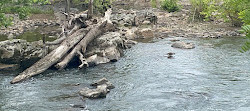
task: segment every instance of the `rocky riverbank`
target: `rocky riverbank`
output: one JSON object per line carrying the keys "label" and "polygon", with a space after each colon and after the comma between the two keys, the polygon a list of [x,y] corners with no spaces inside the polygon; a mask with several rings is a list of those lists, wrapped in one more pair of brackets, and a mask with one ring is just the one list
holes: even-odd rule
{"label": "rocky riverbank", "polygon": [[[59,26],[59,24],[56,20],[40,19],[24,20],[19,20],[15,15],[11,15],[14,17],[13,25],[6,28],[4,27],[2,27],[0,31],[0,35],[4,35],[8,36],[8,39],[11,39],[15,38],[15,37],[20,35],[25,32],[31,30],[33,30],[39,27],[44,27]],[[44,15],[46,15],[45,13]]]}
{"label": "rocky riverbank", "polygon": [[[117,28],[115,32],[110,32],[103,35],[93,41],[90,45],[87,50],[86,55],[87,60],[90,65],[95,65],[108,62],[117,61],[123,54],[123,50],[131,47],[138,42],[133,41],[139,39],[163,38],[172,37],[187,37],[210,38],[218,38],[226,36],[243,36],[238,32],[239,28],[233,27],[226,23],[217,21],[209,22],[190,22],[190,4],[186,0],[182,0],[183,8],[179,12],[169,13],[160,9],[150,8],[149,1],[143,2],[145,1],[130,2],[133,4],[138,4],[145,3],[144,9],[138,8],[131,8],[137,5],[131,5],[129,10],[122,8],[118,8],[120,4],[120,6],[124,6],[121,1],[114,2],[117,4],[114,8],[111,17],[111,21],[115,24]],[[41,58],[48,52],[56,48],[58,46],[47,46],[41,41],[28,42],[24,40],[15,39],[15,37],[27,31],[35,29],[39,27],[45,27],[60,26],[62,19],[62,15],[57,12],[55,14],[57,19],[32,19],[21,21],[17,19],[14,19],[14,25],[7,28],[1,28],[0,35],[7,35],[9,40],[0,42],[0,62],[7,64],[20,64],[34,59],[33,63]],[[49,33],[53,31],[52,30],[46,30],[42,32]],[[59,32],[53,33],[55,36]],[[154,21],[156,16],[158,20]],[[158,22],[155,24],[152,22]],[[41,28],[44,30],[45,28]]]}

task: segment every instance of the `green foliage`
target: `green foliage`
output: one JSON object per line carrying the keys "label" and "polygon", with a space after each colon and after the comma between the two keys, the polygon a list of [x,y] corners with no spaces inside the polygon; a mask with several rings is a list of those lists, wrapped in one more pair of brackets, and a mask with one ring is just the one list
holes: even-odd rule
{"label": "green foliage", "polygon": [[192,7],[193,17],[197,18],[195,19],[204,20],[208,20],[212,19],[213,15],[217,12],[217,4],[219,4],[219,1],[217,0],[190,0]]}
{"label": "green foliage", "polygon": [[49,0],[1,0],[0,3],[0,15],[1,13],[0,20],[0,27],[3,26],[8,27],[6,26],[11,25],[12,18],[8,17],[10,18],[3,16],[6,14],[18,14],[20,19],[24,19],[28,17],[30,14],[37,13],[51,13],[51,11],[41,11],[41,10],[37,8],[33,8],[33,6],[31,5],[38,4],[50,4]]}
{"label": "green foliage", "polygon": [[94,3],[95,11],[102,13],[104,13],[106,10],[107,9],[111,6],[111,3],[115,0],[94,0]]}
{"label": "green foliage", "polygon": [[169,12],[174,12],[179,10],[180,8],[181,7],[177,4],[177,0],[163,0],[161,3],[161,8],[168,11]]}
{"label": "green foliage", "polygon": [[157,4],[156,0],[151,0],[151,6],[154,8],[158,7],[157,6]]}
{"label": "green foliage", "polygon": [[26,7],[18,7],[16,11],[16,12],[19,16],[20,19],[25,19],[29,14],[30,16],[30,9]]}
{"label": "green foliage", "polygon": [[250,9],[248,9],[241,11],[239,14],[239,18],[243,20],[241,21],[243,21],[245,25],[250,24]]}
{"label": "green foliage", "polygon": [[[94,0],[94,4],[93,2],[94,8],[94,12],[97,13],[104,13],[106,10],[107,9],[111,6],[112,2],[116,0]],[[89,2],[89,0],[73,0],[73,3],[76,4],[88,4]]]}
{"label": "green foliage", "polygon": [[250,25],[246,25],[242,27],[243,33],[244,31],[246,35],[246,39],[247,39],[244,45],[242,46],[242,50],[239,51],[244,52],[245,52],[249,50],[250,50]]}
{"label": "green foliage", "polygon": [[6,27],[12,24],[12,19],[14,19],[10,17],[6,17],[3,13],[0,13],[0,27],[4,26],[5,27]]}
{"label": "green foliage", "polygon": [[211,20],[216,18],[220,18],[224,19],[225,22],[230,22],[235,26],[241,26],[242,24],[242,20],[243,18],[243,22],[248,21],[249,17],[250,1],[248,0],[190,0],[192,7],[194,13],[193,14],[195,18],[207,20]]}

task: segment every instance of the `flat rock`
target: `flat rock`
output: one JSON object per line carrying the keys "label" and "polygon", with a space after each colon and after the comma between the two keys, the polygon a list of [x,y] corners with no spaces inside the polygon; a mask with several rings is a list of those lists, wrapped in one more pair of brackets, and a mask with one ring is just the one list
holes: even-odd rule
{"label": "flat rock", "polygon": [[179,41],[180,42],[176,42],[171,45],[171,47],[183,49],[191,49],[195,48],[195,45],[192,43],[185,42]]}
{"label": "flat rock", "polygon": [[107,93],[109,93],[110,89],[113,89],[114,87],[111,82],[106,79],[107,78],[103,78],[99,80],[91,84],[91,85],[96,87],[95,89],[91,89],[87,87],[84,88],[79,91],[79,95],[80,95],[84,97],[93,99],[106,97]]}

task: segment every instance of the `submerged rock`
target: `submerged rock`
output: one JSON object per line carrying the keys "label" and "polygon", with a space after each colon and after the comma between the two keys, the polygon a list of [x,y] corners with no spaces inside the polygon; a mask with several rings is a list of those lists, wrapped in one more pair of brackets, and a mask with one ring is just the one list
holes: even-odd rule
{"label": "submerged rock", "polygon": [[106,84],[108,89],[112,89],[115,88],[112,83],[105,78],[103,78],[91,84],[91,86],[96,86],[104,84]]}
{"label": "submerged rock", "polygon": [[183,42],[176,42],[172,44],[171,47],[183,49],[191,49],[195,48],[195,45],[193,43]]}
{"label": "submerged rock", "polygon": [[111,82],[106,79],[107,78],[103,78],[91,84],[92,86],[96,86],[96,88],[95,89],[91,89],[86,87],[84,88],[80,91],[79,92],[80,95],[87,98],[93,98],[91,99],[97,98],[101,98],[106,97],[107,93],[111,90],[109,89],[113,89],[114,87]]}
{"label": "submerged rock", "polygon": [[97,98],[101,98],[106,97],[106,96],[109,91],[109,89],[107,89],[107,85],[103,84],[105,85],[100,85],[96,87],[98,88],[94,89],[90,89],[86,87],[82,89],[79,93],[81,96],[88,98],[94,98],[92,99]]}
{"label": "submerged rock", "polygon": [[173,59],[174,57],[172,56],[176,54],[174,53],[170,52],[165,55],[163,56],[166,57],[169,59]]}

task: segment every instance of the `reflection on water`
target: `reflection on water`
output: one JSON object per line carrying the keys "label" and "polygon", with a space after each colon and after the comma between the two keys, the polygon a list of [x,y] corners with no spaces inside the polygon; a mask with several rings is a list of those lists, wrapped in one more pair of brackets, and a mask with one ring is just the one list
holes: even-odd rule
{"label": "reflection on water", "polygon": [[[88,86],[92,82],[103,77],[108,78],[116,87],[103,99],[86,100],[87,109],[91,111],[141,111],[185,111],[189,110],[200,111],[228,111],[232,110],[245,111],[250,110],[250,71],[249,67],[250,63],[250,58],[249,53],[241,53],[238,51],[243,42],[242,38],[203,39],[194,39],[190,40],[184,39],[181,40],[192,42],[196,44],[196,48],[189,50],[176,49],[171,47],[170,38],[151,43],[140,43],[125,52],[125,56],[115,63],[106,64],[84,70],[70,69],[63,71],[48,71],[43,75],[39,75],[32,79],[19,84],[11,85],[8,82],[13,78],[15,74],[6,75],[1,73],[0,80],[1,89],[0,94],[0,110],[27,110],[31,111],[35,110],[48,111],[62,110],[69,111],[78,111],[82,109],[71,107],[71,104],[82,106],[83,101],[76,93],[82,88]],[[174,59],[169,59],[163,56],[169,52],[175,52]]]}

